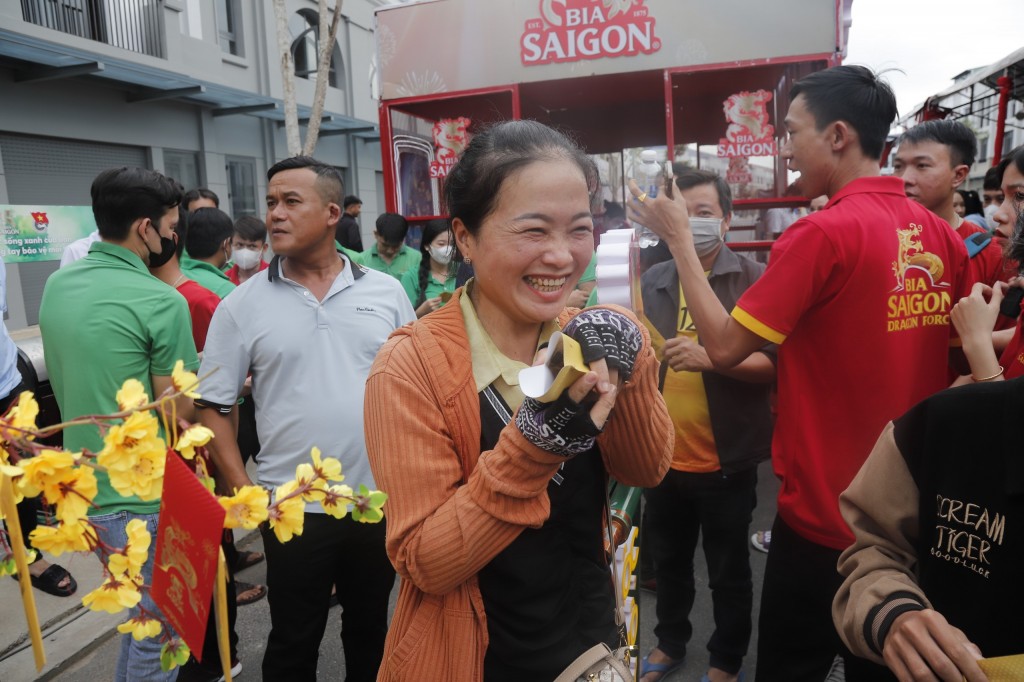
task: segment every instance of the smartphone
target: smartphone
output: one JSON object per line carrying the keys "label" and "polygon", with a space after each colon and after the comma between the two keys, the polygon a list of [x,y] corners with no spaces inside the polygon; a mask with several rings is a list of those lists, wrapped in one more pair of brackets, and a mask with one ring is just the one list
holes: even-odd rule
{"label": "smartphone", "polygon": [[1008,317],[1016,319],[1021,315],[1021,302],[1024,297],[1024,288],[1018,287],[1011,287],[1004,296],[1000,306],[1000,313]]}

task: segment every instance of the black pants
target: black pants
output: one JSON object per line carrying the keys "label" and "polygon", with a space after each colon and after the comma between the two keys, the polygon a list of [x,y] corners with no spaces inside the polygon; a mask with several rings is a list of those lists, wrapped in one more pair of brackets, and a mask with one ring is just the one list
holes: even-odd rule
{"label": "black pants", "polygon": [[771,544],[767,559],[760,611],[756,682],[822,682],[837,654],[844,658],[847,682],[896,680],[894,676],[885,668],[851,654],[842,642],[833,624],[831,613],[833,599],[843,580],[836,568],[840,551],[814,543],[800,536],[777,515],[772,528]]}
{"label": "black pants", "polygon": [[335,519],[325,514],[305,513],[303,534],[282,545],[268,526],[262,529],[267,566],[268,597],[271,615],[271,629],[262,666],[263,680],[315,681],[319,649],[327,622],[331,586],[336,586],[338,600],[343,610],[341,639],[345,650],[346,682],[374,682],[382,659],[386,634],[389,596],[394,583],[395,572],[385,553],[385,522],[374,524],[357,523],[349,518]]}
{"label": "black pants", "polygon": [[728,476],[721,473],[693,473],[670,470],[660,485],[645,492],[647,506],[644,519],[644,548],[653,557],[657,587],[657,624],[654,629],[659,649],[673,659],[683,658],[692,633],[689,615],[695,599],[694,558],[698,537],[703,531],[703,546],[707,561],[715,625],[715,629],[708,643],[711,666],[733,674],[740,670],[751,637],[752,578],[749,560],[748,535],[753,509],[756,503],[756,468]]}

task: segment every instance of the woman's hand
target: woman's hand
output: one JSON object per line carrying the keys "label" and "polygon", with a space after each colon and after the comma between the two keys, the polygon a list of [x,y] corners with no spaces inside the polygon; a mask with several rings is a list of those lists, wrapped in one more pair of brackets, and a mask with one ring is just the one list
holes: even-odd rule
{"label": "woman's hand", "polygon": [[423,317],[431,312],[435,311],[442,306],[442,299],[438,296],[424,301],[415,311],[418,318]]}
{"label": "woman's hand", "polygon": [[598,374],[598,386],[603,390],[608,386],[617,385],[619,380],[628,381],[631,375],[643,343],[643,336],[638,326],[627,316],[607,308],[591,308],[576,315],[568,322],[562,332],[580,343],[584,361]]}
{"label": "woman's hand", "polygon": [[[598,435],[606,422],[615,402],[616,386],[600,379],[600,372],[608,373],[603,359],[593,363],[598,366],[574,382],[561,396],[551,403],[542,403],[532,398],[525,399],[516,414],[516,424],[526,439],[541,449],[565,457],[572,457],[592,449]],[[585,402],[592,392],[596,392],[597,400],[590,406]]]}
{"label": "woman's hand", "polygon": [[953,307],[950,313],[950,317],[964,346],[965,354],[970,348],[979,348],[983,346],[991,346],[992,333],[1004,294],[1003,285],[999,283],[994,287],[978,282],[973,285],[970,295],[961,299]]}

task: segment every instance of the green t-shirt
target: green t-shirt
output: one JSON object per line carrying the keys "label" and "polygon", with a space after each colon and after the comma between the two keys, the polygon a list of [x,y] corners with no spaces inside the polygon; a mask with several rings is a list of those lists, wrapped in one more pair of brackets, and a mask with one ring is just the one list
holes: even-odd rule
{"label": "green t-shirt", "polygon": [[[456,278],[453,273],[443,283],[428,274],[424,301],[440,296],[443,292],[453,293],[456,287]],[[400,279],[401,283],[415,309],[418,305],[420,292],[419,279],[419,267],[405,271]]]}
{"label": "green t-shirt", "polygon": [[355,251],[343,246],[336,240],[335,242],[336,250],[345,254],[353,263],[362,264],[363,253]]}
{"label": "green t-shirt", "polygon": [[385,262],[379,255],[376,242],[371,247],[363,251],[360,255],[360,264],[370,268],[390,275],[400,280],[402,275],[409,270],[418,270],[422,256],[420,252],[404,244],[402,248],[390,263]]}
{"label": "green t-shirt", "polygon": [[205,288],[213,292],[222,299],[233,291],[235,287],[226,274],[211,264],[206,262],[193,259],[183,252],[180,262],[181,270],[186,276]]}
{"label": "green t-shirt", "polygon": [[581,276],[578,283],[583,284],[596,281],[596,275],[597,255],[595,251],[587,267]]}
{"label": "green t-shirt", "polygon": [[[108,414],[118,411],[115,395],[125,380],[135,377],[153,399],[151,376],[171,376],[176,360],[183,360],[185,368],[195,372],[199,365],[191,331],[189,312],[185,297],[152,275],[136,254],[118,245],[102,242],[93,243],[86,257],[52,274],[46,282],[39,313],[46,367],[62,417],[68,419],[88,414]],[[98,493],[91,514],[106,514],[125,510],[142,515],[159,511],[159,500],[145,502],[133,497],[127,499],[111,488],[106,473],[97,470]],[[84,425],[64,430],[64,447],[73,453],[85,449],[98,454],[104,444],[96,426]]]}

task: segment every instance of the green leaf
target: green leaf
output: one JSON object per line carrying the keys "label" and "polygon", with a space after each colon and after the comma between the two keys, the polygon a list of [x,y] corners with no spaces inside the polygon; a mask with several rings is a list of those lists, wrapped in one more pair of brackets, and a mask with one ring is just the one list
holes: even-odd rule
{"label": "green leaf", "polygon": [[381,491],[372,491],[369,496],[369,504],[374,508],[378,509],[382,507],[388,499],[388,495]]}

